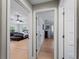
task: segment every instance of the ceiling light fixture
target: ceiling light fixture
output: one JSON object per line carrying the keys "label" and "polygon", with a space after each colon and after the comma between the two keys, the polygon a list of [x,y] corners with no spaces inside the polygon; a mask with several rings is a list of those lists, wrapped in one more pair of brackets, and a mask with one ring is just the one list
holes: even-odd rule
{"label": "ceiling light fixture", "polygon": [[18,18],[20,18],[20,15],[17,15],[17,21],[16,19],[17,23],[22,22],[24,22]]}

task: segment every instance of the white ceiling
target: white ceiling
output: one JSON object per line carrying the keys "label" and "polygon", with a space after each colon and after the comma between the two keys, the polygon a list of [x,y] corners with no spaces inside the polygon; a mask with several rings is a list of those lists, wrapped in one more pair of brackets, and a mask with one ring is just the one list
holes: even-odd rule
{"label": "white ceiling", "polygon": [[37,13],[37,17],[41,17],[44,21],[47,21],[45,23],[49,25],[53,25],[54,21],[54,11],[52,10],[53,11],[48,11]]}
{"label": "white ceiling", "polygon": [[25,21],[29,20],[27,18],[29,13],[28,10],[26,10],[16,2],[14,1],[16,0],[11,0],[11,4],[10,8],[11,6],[10,11],[10,20],[12,21],[16,21],[17,19],[17,15],[20,15],[20,18],[19,19],[23,21],[25,22],[23,23],[27,23]]}
{"label": "white ceiling", "polygon": [[55,1],[53,0],[28,0],[30,1],[32,5],[43,3],[51,1]]}

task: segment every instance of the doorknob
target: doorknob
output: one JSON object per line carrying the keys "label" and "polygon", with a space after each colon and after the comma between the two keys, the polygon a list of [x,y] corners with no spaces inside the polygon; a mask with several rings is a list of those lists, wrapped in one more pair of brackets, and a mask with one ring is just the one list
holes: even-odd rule
{"label": "doorknob", "polygon": [[64,38],[66,36],[63,35],[62,37]]}

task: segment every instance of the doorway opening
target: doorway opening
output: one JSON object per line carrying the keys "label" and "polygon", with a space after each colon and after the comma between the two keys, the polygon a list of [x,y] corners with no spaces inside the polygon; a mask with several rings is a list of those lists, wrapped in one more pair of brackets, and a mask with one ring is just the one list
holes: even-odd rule
{"label": "doorway opening", "polygon": [[[36,39],[36,59],[56,59],[57,57],[56,58],[57,54],[54,53],[57,53],[57,35],[56,37],[57,33],[56,28],[57,30],[56,26],[57,26],[56,20],[57,22],[56,18],[57,14],[56,16],[55,10],[51,9],[47,10],[41,10],[36,12],[36,34],[37,32]],[[54,24],[54,22],[55,22],[55,23]],[[55,33],[55,34],[54,35],[54,33]]]}
{"label": "doorway opening", "polygon": [[28,24],[28,20],[29,16],[28,11],[21,6],[16,0],[11,0],[10,5],[11,6],[10,9],[10,16],[9,23],[10,27],[9,25],[10,29],[9,27],[10,31],[9,29],[10,33],[10,54],[9,55],[10,59],[29,59],[29,30],[28,26],[29,28]]}

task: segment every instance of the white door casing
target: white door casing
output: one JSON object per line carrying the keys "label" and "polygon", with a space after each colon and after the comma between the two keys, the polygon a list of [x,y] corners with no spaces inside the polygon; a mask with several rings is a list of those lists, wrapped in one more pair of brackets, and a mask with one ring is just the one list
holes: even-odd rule
{"label": "white door casing", "polygon": [[[2,19],[1,20],[3,20],[1,24],[3,28],[2,28],[2,32],[3,33],[2,36],[3,38],[0,39],[2,40],[2,43],[1,43],[2,46],[1,46],[2,47],[1,50],[2,52],[1,52],[1,56],[2,56],[1,59],[6,59],[7,58],[7,59],[10,59],[10,31],[9,30],[10,29],[10,24],[9,24],[9,21],[10,21],[10,7],[11,5],[10,5],[11,1],[9,0],[6,1],[6,0],[2,0]],[[25,10],[28,10],[29,14],[28,14],[28,17],[30,21],[28,21],[29,22],[29,38],[30,40],[29,39],[30,47],[29,48],[30,50],[29,50],[30,53],[29,53],[29,59],[32,59],[32,9],[30,9],[30,7],[23,1],[22,0],[13,0],[13,1],[16,1],[21,7],[23,7]],[[4,27],[6,27],[4,28]],[[4,19],[4,20],[3,19]],[[4,35],[5,34],[5,35]],[[4,44],[5,43],[5,44]]]}
{"label": "white door casing", "polygon": [[58,37],[59,41],[58,39],[59,45],[58,44],[59,50],[59,59],[65,58],[64,57],[64,37],[63,39],[64,33],[64,27],[63,29],[64,25],[64,22],[63,24],[64,20],[64,16],[63,13],[64,11],[62,6],[60,7],[59,8],[59,26],[58,24],[59,28],[59,33]]}
{"label": "white door casing", "polygon": [[57,8],[49,8],[45,9],[41,9],[34,11],[33,17],[34,15],[33,24],[33,37],[34,40],[35,39],[34,41],[33,39],[33,41],[34,47],[33,49],[34,53],[33,51],[34,59],[36,59],[36,45],[35,41],[36,43],[36,13],[46,11],[54,10],[54,16],[55,14],[54,19],[54,40],[55,38],[54,45],[54,59],[57,59],[58,55],[58,29],[57,24],[58,26],[57,13]]}

